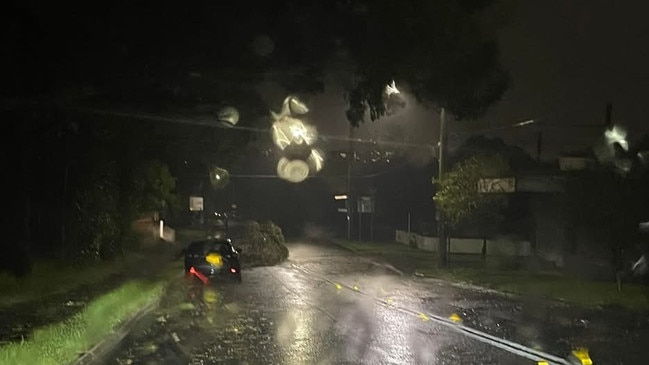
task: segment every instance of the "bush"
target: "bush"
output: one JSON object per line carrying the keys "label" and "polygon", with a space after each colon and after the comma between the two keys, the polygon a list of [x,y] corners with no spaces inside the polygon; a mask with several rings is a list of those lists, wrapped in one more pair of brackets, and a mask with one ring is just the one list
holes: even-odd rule
{"label": "bush", "polygon": [[280,263],[288,258],[288,250],[285,244],[285,239],[281,228],[271,222],[260,224],[255,221],[246,223],[239,237],[235,239],[234,246],[242,248],[241,257],[241,262],[244,267],[265,266],[275,265]]}

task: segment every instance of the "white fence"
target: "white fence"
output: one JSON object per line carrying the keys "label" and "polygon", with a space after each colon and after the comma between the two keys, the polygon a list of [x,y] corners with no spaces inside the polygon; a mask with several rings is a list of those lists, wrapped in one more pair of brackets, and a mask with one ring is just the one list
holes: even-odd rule
{"label": "white fence", "polygon": [[[450,238],[450,253],[461,254],[482,254],[484,247],[486,255],[499,256],[528,256],[532,255],[531,243],[527,241],[514,240],[505,238],[499,239],[489,240],[465,238]],[[400,230],[396,230],[396,241],[403,244],[410,245],[422,250],[427,251],[437,252],[438,246],[438,237],[423,236],[418,234]]]}
{"label": "white fence", "polygon": [[165,241],[170,242],[175,242],[175,230],[167,226],[166,226],[162,228],[164,229],[160,238]]}

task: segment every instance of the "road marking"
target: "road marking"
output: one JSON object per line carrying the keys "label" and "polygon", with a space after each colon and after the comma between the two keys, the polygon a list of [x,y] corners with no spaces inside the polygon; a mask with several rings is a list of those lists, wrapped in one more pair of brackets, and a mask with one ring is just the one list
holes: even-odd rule
{"label": "road marking", "polygon": [[578,360],[576,361],[579,361],[581,365],[592,365],[593,363],[590,357],[587,349],[583,348],[577,348],[572,351],[572,356]]}
{"label": "road marking", "polygon": [[[538,362],[545,362],[549,365],[573,365],[568,361],[559,357],[501,338],[489,334],[466,326],[460,323],[434,314],[418,312],[408,308],[394,305],[388,305],[382,300],[349,285],[336,283],[327,278],[296,265],[293,265],[294,268],[307,275],[332,284],[341,286],[371,298],[381,305],[387,308],[391,308],[409,314],[414,315],[425,321],[432,320],[440,324],[447,326],[465,336],[470,337],[487,344],[504,350],[516,355]],[[592,361],[590,364],[583,365],[592,365]]]}

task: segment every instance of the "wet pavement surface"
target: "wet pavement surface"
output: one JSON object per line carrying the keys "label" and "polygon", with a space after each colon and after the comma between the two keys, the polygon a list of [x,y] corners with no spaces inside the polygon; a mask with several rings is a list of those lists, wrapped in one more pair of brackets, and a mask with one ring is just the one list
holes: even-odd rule
{"label": "wet pavement surface", "polygon": [[363,258],[333,246],[300,243],[290,245],[290,260],[279,266],[243,270],[243,283],[217,283],[207,286],[190,278],[181,278],[172,283],[158,309],[133,329],[121,345],[105,358],[100,360],[102,364],[440,364],[536,364],[533,360],[468,336],[432,318],[436,315],[444,319],[457,312],[465,326],[551,354],[563,357],[575,346],[588,347],[595,364],[643,364],[649,351],[643,344],[649,344],[649,318],[645,315],[612,310],[583,310],[532,298],[517,298],[490,291],[450,284],[443,281],[403,276]]}

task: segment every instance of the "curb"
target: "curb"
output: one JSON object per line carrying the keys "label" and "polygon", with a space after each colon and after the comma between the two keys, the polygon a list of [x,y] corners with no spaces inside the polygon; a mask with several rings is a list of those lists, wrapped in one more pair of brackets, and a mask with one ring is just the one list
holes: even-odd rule
{"label": "curb", "polygon": [[[426,275],[416,272],[410,276],[422,279],[429,279],[441,281],[460,288],[490,292],[496,293],[509,296],[521,296],[521,294],[513,292],[496,290],[488,287],[480,286],[464,281],[458,281],[446,279],[434,276]],[[328,241],[345,250],[353,253],[362,257],[376,265],[388,268],[404,277],[405,273],[389,264],[384,264],[378,263],[370,259],[366,258],[364,254],[352,248],[344,246],[335,240]],[[561,300],[551,299],[565,305],[570,303]]]}
{"label": "curb", "polygon": [[[523,294],[510,291],[504,291],[482,286],[476,285],[466,281],[461,281],[451,280],[434,276],[426,275],[416,272],[411,276],[421,279],[428,279],[440,281],[459,288],[480,291],[489,292],[511,297],[521,297]],[[364,258],[375,265],[384,267],[402,276],[406,275],[403,272],[389,264],[384,264],[378,263],[370,259],[366,258],[364,254],[352,248],[344,246],[335,240],[332,240],[327,242],[333,243],[340,248],[353,253]],[[556,298],[543,298],[551,303],[559,304],[565,306],[570,306],[575,304]]]}
{"label": "curb", "polygon": [[137,324],[157,307],[160,301],[160,297],[158,299],[149,304],[137,312],[124,322],[116,329],[112,333],[105,337],[91,348],[83,353],[82,355],[70,363],[70,365],[88,365],[104,357],[120,344],[124,339]]}
{"label": "curb", "polygon": [[107,355],[120,344],[137,324],[154,310],[158,307],[161,299],[167,289],[167,285],[165,285],[164,289],[159,297],[135,313],[124,322],[117,327],[112,333],[106,336],[92,347],[89,349],[81,353],[79,357],[68,364],[70,365],[88,365],[100,360]]}
{"label": "curb", "polygon": [[347,247],[334,240],[329,241],[334,244],[338,247],[353,253],[361,257],[371,263],[377,266],[383,267],[403,277],[405,274],[404,272],[387,263],[380,263],[370,259],[365,255],[357,250],[353,249],[354,248]]}

